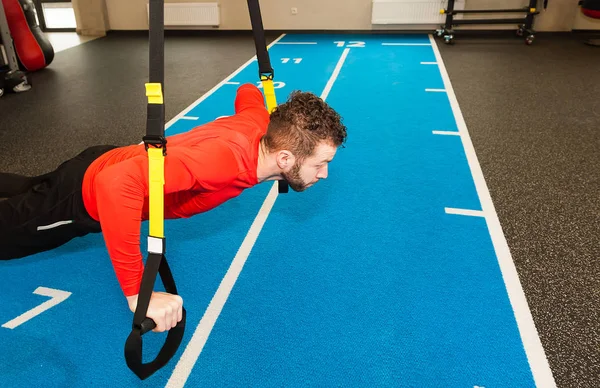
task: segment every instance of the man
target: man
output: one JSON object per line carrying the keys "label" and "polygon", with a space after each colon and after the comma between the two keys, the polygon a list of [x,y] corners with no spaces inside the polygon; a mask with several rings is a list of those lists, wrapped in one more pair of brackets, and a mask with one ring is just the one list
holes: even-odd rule
{"label": "man", "polygon": [[[164,209],[166,219],[186,218],[209,210],[240,194],[244,190],[262,182],[285,179],[293,190],[301,192],[328,175],[328,164],[334,157],[338,148],[346,141],[346,130],[339,115],[321,99],[310,93],[295,92],[269,116],[261,91],[252,84],[245,84],[238,89],[234,104],[235,114],[195,128],[189,132],[168,137],[165,164]],[[141,222],[148,219],[148,162],[144,144],[124,146],[94,146],[62,164],[54,171],[38,177],[26,177],[13,174],[0,174],[0,197],[9,198],[0,202],[0,259],[13,259],[56,248],[74,238],[101,231],[118,280],[131,310],[135,311],[143,269],[142,256],[139,243]],[[170,330],[182,317],[182,298],[176,295],[154,291],[147,314],[157,323],[156,331]]]}

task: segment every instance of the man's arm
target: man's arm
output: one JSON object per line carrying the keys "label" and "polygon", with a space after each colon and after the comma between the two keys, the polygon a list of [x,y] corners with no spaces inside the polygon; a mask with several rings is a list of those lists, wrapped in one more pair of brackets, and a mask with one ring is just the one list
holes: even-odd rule
{"label": "man's arm", "polygon": [[266,108],[264,96],[260,90],[253,84],[248,83],[240,86],[237,91],[234,105],[236,114],[240,113],[246,110],[252,110],[263,116],[268,117],[268,112]]}
{"label": "man's arm", "polygon": [[[144,203],[148,195],[148,163],[146,154],[115,164],[101,172],[96,179],[98,210],[105,243],[119,283],[126,297],[138,295],[143,269],[142,256],[140,248],[140,230]],[[230,182],[237,174],[237,163],[231,150],[222,143],[215,141],[192,147],[167,147],[167,155],[165,159],[165,183],[164,190],[165,194],[188,190],[217,189]]]}

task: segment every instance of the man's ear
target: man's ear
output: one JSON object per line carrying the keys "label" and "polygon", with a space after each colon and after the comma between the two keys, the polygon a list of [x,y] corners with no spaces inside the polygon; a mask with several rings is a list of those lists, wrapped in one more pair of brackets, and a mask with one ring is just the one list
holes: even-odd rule
{"label": "man's ear", "polygon": [[294,165],[295,161],[295,157],[291,151],[285,150],[281,150],[277,152],[276,159],[279,168],[283,170],[283,171],[287,171]]}

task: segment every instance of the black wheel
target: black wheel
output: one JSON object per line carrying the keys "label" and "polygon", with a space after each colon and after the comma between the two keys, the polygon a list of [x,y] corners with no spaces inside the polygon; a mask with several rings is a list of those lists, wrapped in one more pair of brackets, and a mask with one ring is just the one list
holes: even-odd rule
{"label": "black wheel", "polygon": [[454,44],[454,40],[453,35],[445,35],[444,38],[444,42],[449,45]]}
{"label": "black wheel", "polygon": [[2,97],[4,93],[4,89],[2,88],[0,88],[0,97]]}
{"label": "black wheel", "polygon": [[31,89],[31,83],[29,79],[24,72],[18,70],[16,71],[10,71],[4,75],[4,89],[9,92],[19,93],[27,91]]}
{"label": "black wheel", "polygon": [[525,43],[528,45],[529,45],[533,44],[534,40],[534,35],[530,35],[525,39]]}
{"label": "black wheel", "polygon": [[521,28],[520,28],[516,31],[516,35],[519,37],[522,37],[524,34],[524,30]]}
{"label": "black wheel", "polygon": [[28,81],[24,81],[19,84],[14,86],[11,90],[15,93],[19,93],[28,91],[31,89],[31,85],[26,82]]}

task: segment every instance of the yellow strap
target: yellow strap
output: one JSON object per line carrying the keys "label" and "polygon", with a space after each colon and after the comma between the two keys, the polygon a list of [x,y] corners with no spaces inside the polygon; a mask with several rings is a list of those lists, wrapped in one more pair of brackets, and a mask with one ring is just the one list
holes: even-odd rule
{"label": "yellow strap", "polygon": [[263,78],[262,81],[263,88],[266,99],[268,113],[272,113],[273,110],[277,105],[274,87],[273,81],[269,79]]}
{"label": "yellow strap", "polygon": [[[164,238],[164,159],[163,150],[160,148],[148,147],[149,178],[149,234],[154,237]],[[146,83],[146,93],[149,104],[163,104],[163,100],[162,87],[161,83]]]}
{"label": "yellow strap", "polygon": [[164,161],[163,150],[158,148],[148,147],[149,173],[149,234],[154,237],[164,238]]}
{"label": "yellow strap", "polygon": [[146,88],[146,95],[148,98],[148,103],[153,104],[163,104],[163,99],[162,88],[160,83],[147,83],[145,84]]}

